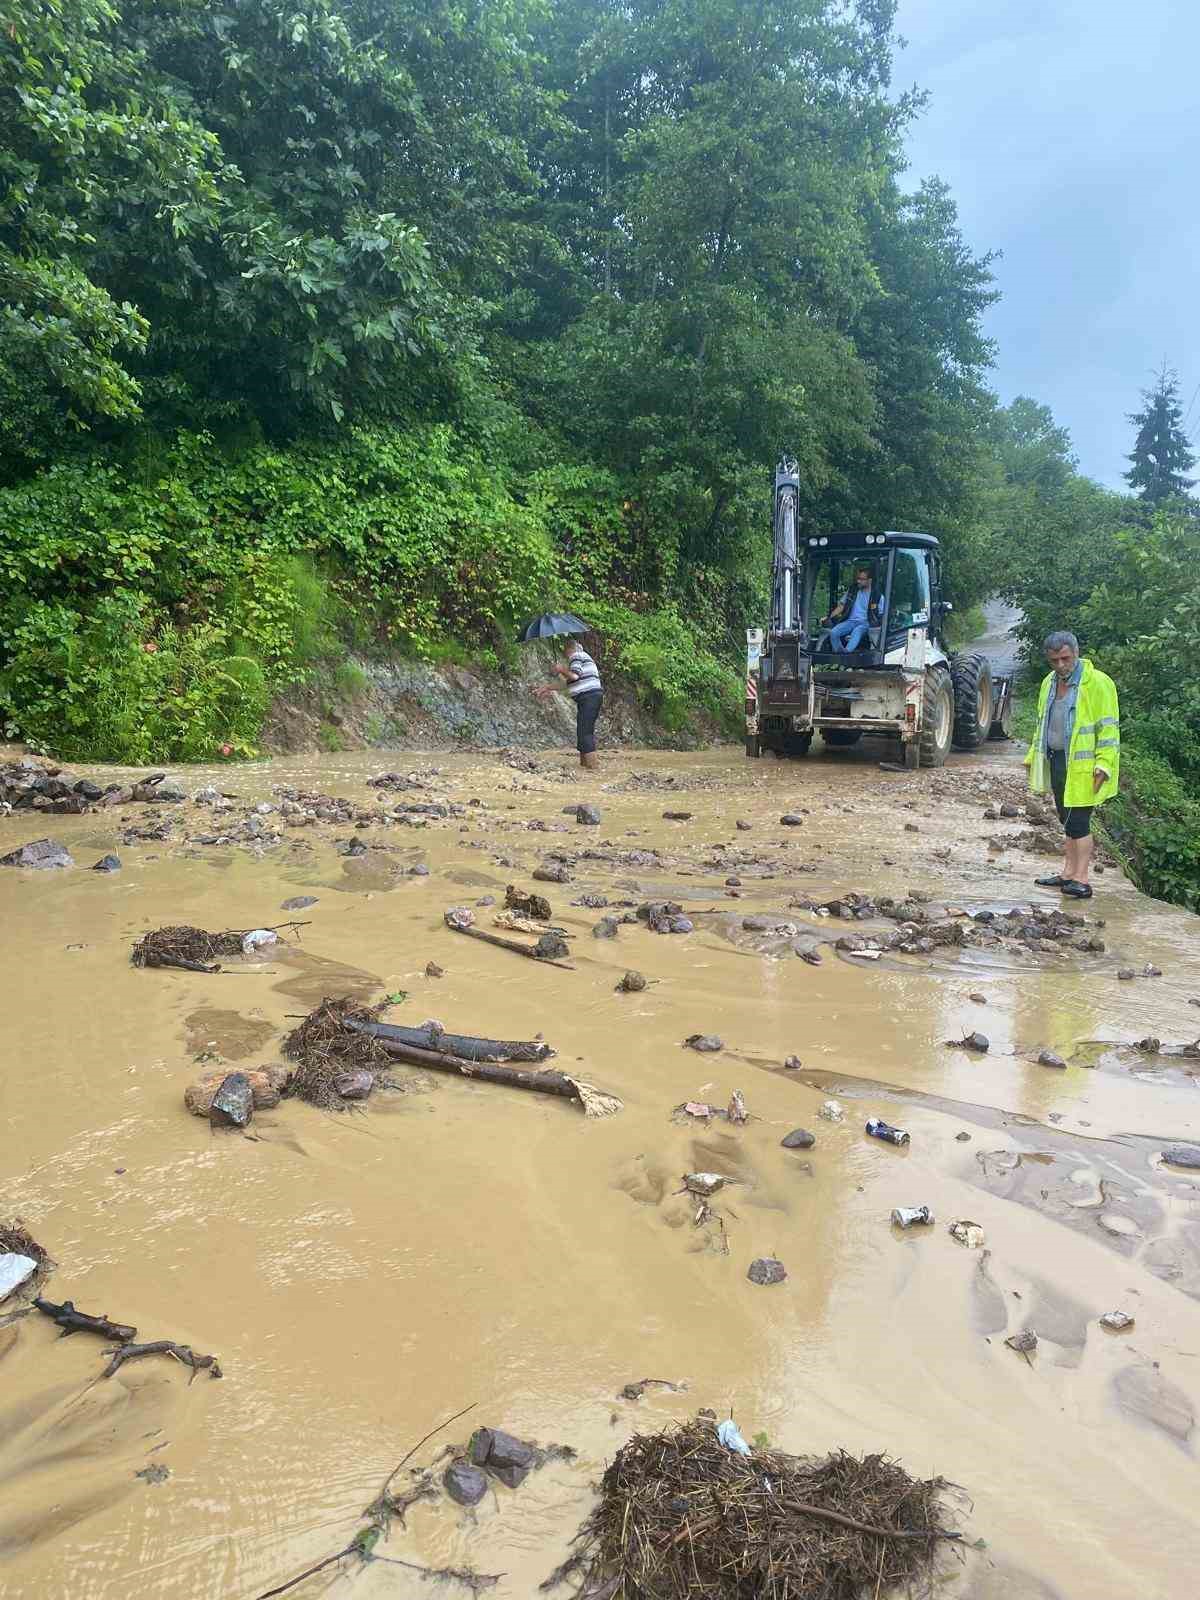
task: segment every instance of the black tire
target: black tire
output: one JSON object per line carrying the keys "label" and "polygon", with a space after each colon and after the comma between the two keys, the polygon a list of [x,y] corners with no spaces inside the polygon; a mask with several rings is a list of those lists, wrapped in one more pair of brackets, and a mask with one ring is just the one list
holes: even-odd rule
{"label": "black tire", "polygon": [[745,753],[748,758],[759,758],[761,755],[761,742],[757,735],[751,735],[747,734],[745,737]]}
{"label": "black tire", "polygon": [[927,670],[924,683],[920,739],[920,766],[934,768],[943,766],[952,747],[954,719],[954,692],[950,673],[944,666],[938,665]]}
{"label": "black tire", "polygon": [[788,757],[802,758],[808,755],[813,739],[813,733],[810,731],[806,733],[791,733],[786,736],[784,747],[785,753]]}
{"label": "black tire", "polygon": [[953,746],[961,750],[976,750],[988,737],[992,726],[994,698],[990,663],[981,653],[954,656],[950,662],[955,704]]}
{"label": "black tire", "polygon": [[828,729],[822,731],[822,739],[826,745],[836,748],[849,747],[858,743],[862,737],[862,730],[844,729]]}

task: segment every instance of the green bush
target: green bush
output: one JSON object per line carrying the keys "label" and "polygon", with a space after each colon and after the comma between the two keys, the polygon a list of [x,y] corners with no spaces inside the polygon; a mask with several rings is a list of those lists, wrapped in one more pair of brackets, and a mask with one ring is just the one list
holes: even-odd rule
{"label": "green bush", "polygon": [[607,660],[623,674],[668,729],[679,732],[688,726],[697,711],[707,712],[732,731],[743,713],[741,677],[709,652],[671,605],[639,613],[625,605],[582,594],[573,603],[603,636],[608,650]]}
{"label": "green bush", "polygon": [[20,733],[35,749],[50,750],[67,760],[103,760],[147,763],[153,760],[197,761],[213,757],[225,747],[230,755],[251,755],[270,698],[267,680],[260,663],[230,651],[226,632],[216,623],[200,623],[183,630],[157,620],[142,598],[127,591],[100,598],[88,618],[65,607],[35,602],[8,635],[7,663],[0,677],[0,704],[8,706],[8,731]]}
{"label": "green bush", "polygon": [[1177,773],[1160,756],[1125,744],[1122,751],[1121,793],[1099,810],[1102,833],[1140,889],[1147,893],[1200,911],[1200,803]]}

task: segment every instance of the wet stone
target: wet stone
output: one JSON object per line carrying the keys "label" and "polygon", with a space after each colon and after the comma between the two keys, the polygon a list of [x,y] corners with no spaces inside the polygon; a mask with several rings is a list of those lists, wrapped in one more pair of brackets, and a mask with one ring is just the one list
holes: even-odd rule
{"label": "wet stone", "polygon": [[338,1094],[345,1100],[363,1100],[369,1097],[374,1087],[374,1076],[369,1070],[358,1070],[337,1075],[334,1080],[334,1086]]}
{"label": "wet stone", "polygon": [[213,1098],[210,1110],[210,1121],[214,1126],[245,1127],[250,1123],[253,1112],[253,1088],[250,1079],[245,1072],[237,1071],[227,1075]]}
{"label": "wet stone", "polygon": [[1170,1165],[1188,1169],[1200,1169],[1200,1147],[1185,1145],[1169,1145],[1161,1150],[1161,1159]]}
{"label": "wet stone", "polygon": [[318,903],[318,897],[307,895],[302,895],[289,898],[282,903],[281,909],[287,911],[299,910],[307,908]]}
{"label": "wet stone", "polygon": [[360,837],[356,836],[337,848],[342,856],[354,858],[364,856],[367,852],[367,845]]}
{"label": "wet stone", "polygon": [[592,928],[592,936],[597,939],[613,939],[617,937],[618,929],[618,923],[616,918],[609,916],[600,919]]}
{"label": "wet stone", "polygon": [[438,979],[444,976],[444,969],[435,962],[429,961],[425,969],[425,977],[433,979]]}
{"label": "wet stone", "polygon": [[781,1142],[782,1147],[790,1149],[809,1149],[815,1145],[815,1135],[803,1128],[794,1130],[784,1137]]}
{"label": "wet stone", "polygon": [[121,870],[122,864],[119,857],[112,853],[108,853],[94,863],[90,870],[101,873],[113,873]]}
{"label": "wet stone", "polygon": [[779,820],[781,825],[789,827],[798,827],[803,825],[803,818],[799,814],[793,813],[784,813]]}
{"label": "wet stone", "polygon": [[74,860],[64,846],[49,839],[40,839],[26,844],[0,858],[0,865],[23,867],[41,870],[74,867]]}
{"label": "wet stone", "polygon": [[1131,981],[1135,979],[1136,975],[1133,969],[1126,968],[1118,969],[1117,978],[1122,981]]}
{"label": "wet stone", "polygon": [[600,825],[602,818],[600,808],[586,804],[581,804],[576,809],[576,822],[581,825],[596,826]]}
{"label": "wet stone", "polygon": [[533,870],[531,875],[534,880],[555,883],[567,883],[570,879],[570,874],[564,866],[539,866]]}
{"label": "wet stone", "polygon": [[694,1034],[685,1039],[685,1045],[701,1053],[715,1053],[721,1051],[724,1047],[723,1040],[717,1035]]}
{"label": "wet stone", "polygon": [[475,1506],[487,1493],[487,1480],[485,1474],[476,1466],[464,1461],[455,1461],[444,1473],[443,1482],[448,1494],[457,1503],[464,1506]]}
{"label": "wet stone", "polygon": [[647,985],[647,981],[643,974],[635,970],[631,970],[626,972],[615,988],[620,992],[631,993],[643,991]]}
{"label": "wet stone", "polygon": [[663,820],[682,821],[687,821],[692,819],[693,813],[689,811],[673,811],[670,810],[662,812]]}
{"label": "wet stone", "polygon": [[753,827],[751,823],[742,819],[737,819],[735,826],[738,831],[751,831]]}
{"label": "wet stone", "polygon": [[[517,1488],[536,1463],[536,1453],[533,1446],[502,1430],[480,1429],[473,1437],[471,1443],[471,1459],[476,1466],[482,1466],[510,1488]],[[486,1434],[486,1443],[480,1436]]]}
{"label": "wet stone", "polygon": [[762,1286],[774,1285],[784,1281],[787,1277],[787,1272],[782,1262],[775,1258],[757,1258],[750,1265],[747,1275],[750,1282]]}
{"label": "wet stone", "polygon": [[1039,1054],[1037,1060],[1040,1065],[1051,1068],[1065,1068],[1067,1064],[1064,1058],[1052,1050],[1044,1049]]}
{"label": "wet stone", "polygon": [[74,787],[74,792],[89,801],[96,801],[102,798],[103,790],[91,780],[85,778],[79,780]]}
{"label": "wet stone", "polygon": [[977,1053],[986,1053],[990,1048],[990,1042],[987,1036],[979,1032],[972,1032],[965,1035],[959,1043],[961,1047]]}

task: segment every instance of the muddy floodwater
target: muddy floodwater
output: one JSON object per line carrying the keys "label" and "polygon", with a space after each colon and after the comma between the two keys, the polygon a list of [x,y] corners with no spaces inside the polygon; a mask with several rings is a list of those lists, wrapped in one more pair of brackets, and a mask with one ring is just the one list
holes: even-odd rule
{"label": "muddy floodwater", "polygon": [[[888,1451],[916,1475],[952,1479],[970,1548],[947,1559],[943,1593],[975,1600],[1149,1600],[1193,1594],[1200,1537],[1200,1172],[1163,1163],[1164,1145],[1200,1139],[1200,1061],[1181,1052],[1200,1032],[1200,919],[1142,897],[1110,866],[1082,912],[1103,950],[1002,945],[861,958],[835,949],[839,936],[892,933],[893,923],[822,916],[806,906],[853,891],[905,900],[914,889],[951,914],[1061,903],[1031,882],[1054,859],[1020,847],[1026,820],[983,820],[984,808],[1020,796],[1021,768],[1012,746],[954,759],[943,772],[887,773],[870,747],[820,754],[805,762],[748,761],[732,746],[696,754],[620,752],[582,778],[566,753],[538,754],[532,772],[492,754],[354,753],[178,774],[189,794],[210,780],[238,798],[224,815],[195,805],[0,819],[0,854],[47,834],[73,853],[68,871],[0,870],[3,1048],[0,1222],[19,1216],[57,1263],[46,1296],[220,1356],[221,1381],[153,1356],[102,1379],[104,1343],[86,1333],[66,1339],[37,1311],[0,1325],[0,1595],[95,1600],[250,1600],[348,1543],[393,1466],[439,1420],[475,1408],[413,1459],[420,1466],[481,1423],[576,1450],[465,1511],[447,1498],[415,1506],[380,1551],[413,1562],[505,1575],[489,1594],[527,1599],[565,1555],[607,1458],[629,1436],[708,1406],[785,1451]],[[361,1109],[334,1114],[288,1098],[238,1134],[186,1113],[183,1089],[203,1071],[280,1062],[283,1036],[327,994],[374,1001],[403,991],[389,1019],[553,1045],[556,1066],[622,1098],[620,1114],[592,1120],[566,1100],[402,1068],[405,1093],[379,1089]],[[208,973],[134,968],[130,945],[151,927],[250,928],[303,918],[300,943]],[[567,971],[453,933],[442,913],[463,904],[489,929],[510,882],[542,893],[571,937]],[[416,800],[449,814],[409,813],[407,825],[263,818],[266,839],[237,834],[252,802],[279,803],[278,785],[352,799],[367,812]],[[354,1561],[309,1579],[296,1596],[449,1594],[399,1566]],[[695,931],[662,935],[643,922],[594,938],[596,922],[652,898],[678,901]],[[746,1098],[746,1125],[672,1115],[686,1101],[725,1106],[735,1089]],[[729,1178],[703,1222],[680,1177],[699,1170]],[[910,1130],[905,1149],[863,1135],[874,1114]],[[784,1262],[787,1281],[760,1288],[746,1272],[763,1255]],[[365,780],[389,769],[419,774],[419,788],[379,791]],[[936,1224],[900,1232],[891,1208],[925,1204]],[[963,1248],[947,1232],[958,1218],[983,1227],[984,1249]],[[569,855],[569,882],[531,880],[554,851]],[[618,1399],[623,1386],[648,1376],[687,1385]],[[1004,1341],[1029,1328],[1040,1342],[1028,1360]],[[564,806],[597,804],[600,826],[580,826]],[[990,1040],[986,1055],[947,1045],[975,1030]],[[700,1055],[683,1040],[716,1033],[725,1048]],[[86,870],[110,849],[124,865],[111,876]],[[640,994],[615,990],[629,967],[649,980]],[[797,1127],[815,1133],[812,1149],[780,1146]],[[1098,1324],[1114,1309],[1135,1318],[1123,1333]]]}

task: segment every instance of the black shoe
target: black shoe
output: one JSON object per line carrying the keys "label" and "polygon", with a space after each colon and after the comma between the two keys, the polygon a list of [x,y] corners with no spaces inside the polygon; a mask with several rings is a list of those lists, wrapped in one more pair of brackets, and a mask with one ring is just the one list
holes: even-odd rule
{"label": "black shoe", "polygon": [[1080,899],[1091,898],[1093,894],[1091,886],[1072,880],[1068,880],[1063,883],[1061,892],[1067,897]]}
{"label": "black shoe", "polygon": [[1062,889],[1069,881],[1061,875],[1055,875],[1035,878],[1035,884],[1041,887]]}

